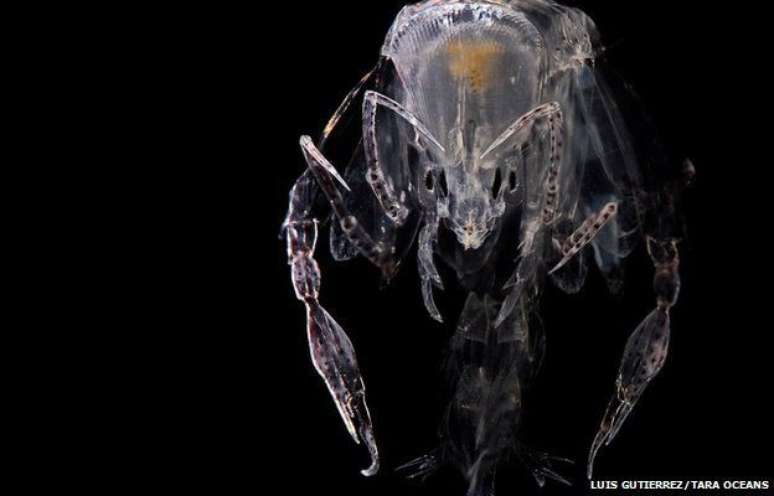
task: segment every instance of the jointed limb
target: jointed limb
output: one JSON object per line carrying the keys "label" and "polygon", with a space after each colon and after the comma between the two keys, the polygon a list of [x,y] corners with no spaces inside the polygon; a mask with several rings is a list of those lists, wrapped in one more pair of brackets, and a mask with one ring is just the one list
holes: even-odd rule
{"label": "jointed limb", "polygon": [[[555,218],[559,196],[559,168],[561,160],[563,121],[563,116],[560,106],[557,102],[550,102],[536,107],[519,118],[502,133],[482,154],[480,158],[483,160],[499,149],[504,150],[521,145],[529,134],[525,132],[532,130],[536,124],[542,120],[547,120],[548,126],[550,146],[549,159],[544,186],[544,194],[542,220],[543,224],[551,224]],[[512,144],[515,140],[516,144]]]}
{"label": "jointed limb", "polygon": [[349,432],[358,444],[362,441],[368,448],[372,461],[371,466],[361,472],[370,477],[378,471],[379,461],[370,415],[365,398],[365,389],[351,342],[345,332],[320,304],[318,298],[321,280],[319,267],[313,256],[317,240],[317,220],[308,216],[312,206],[306,202],[314,197],[313,190],[316,186],[313,177],[304,173],[291,190],[289,212],[284,226],[287,240],[287,251],[293,284],[297,299],[305,304],[307,316],[307,331],[313,364],[325,383]]}
{"label": "jointed limb", "polygon": [[335,183],[336,180],[349,190],[345,181],[341,178],[332,165],[323,155],[308,136],[302,136],[300,142],[301,147],[310,170],[327,198],[336,219],[349,240],[360,253],[381,269],[386,279],[391,278],[396,269],[392,251],[382,243],[375,242],[345,205],[342,195]]}
{"label": "jointed limb", "polygon": [[[386,259],[383,247],[375,244],[346,208],[335,182],[349,190],[348,185],[308,137],[301,137],[301,146],[309,168],[302,174],[291,189],[288,214],[282,228],[287,241],[287,256],[296,297],[305,304],[307,317],[307,332],[312,360],[315,368],[324,381],[350,434],[356,442],[365,444],[371,456],[371,465],[361,473],[366,476],[374,475],[379,470],[379,457],[371,420],[365,397],[365,388],[358,366],[354,349],[345,331],[321,305],[318,298],[321,280],[319,266],[313,257],[318,237],[318,219],[312,214],[321,188],[349,240],[372,261],[382,263]],[[320,139],[321,149],[338,123],[369,80],[380,70],[381,62],[375,69],[368,73],[346,97],[326,126]],[[382,270],[390,270],[390,264],[384,262]]]}
{"label": "jointed limb", "polygon": [[425,306],[431,317],[437,321],[443,323],[443,319],[434,301],[433,294],[433,285],[442,290],[444,289],[442,281],[433,260],[434,245],[436,241],[438,222],[436,215],[432,215],[425,223],[419,235],[418,254],[418,266],[421,283],[422,294]]}
{"label": "jointed limb", "polygon": [[327,123],[320,137],[320,149],[324,149],[326,142],[352,104],[360,94],[365,86],[374,76],[378,76],[384,64],[385,60],[383,57],[376,66],[370,71],[351,89]]}
{"label": "jointed limb", "polygon": [[548,274],[552,274],[561,268],[583,249],[601,230],[616,214],[618,210],[618,203],[612,202],[607,204],[595,215],[590,216],[572,235],[564,241],[560,248],[563,258]]}
{"label": "jointed limb", "polygon": [[539,215],[529,216],[523,221],[518,264],[514,273],[503,288],[509,291],[504,300],[497,318],[495,325],[500,325],[509,315],[534,277],[539,265],[539,248],[534,245],[541,242],[539,238],[545,234],[545,228],[554,222],[559,202],[559,168],[562,156],[563,116],[558,102],[551,102],[537,107],[518,119],[502,133],[482,155],[482,159],[503,146],[517,147],[524,143],[524,131],[532,130],[540,119],[547,119],[548,125],[550,148],[548,164],[543,185],[542,208]]}
{"label": "jointed limb", "polygon": [[368,91],[364,97],[363,108],[363,141],[367,167],[367,173],[366,178],[375,196],[389,218],[397,225],[402,225],[410,212],[402,199],[397,196],[394,185],[386,176],[379,158],[379,141],[377,135],[376,117],[379,107],[389,110],[412,128],[416,134],[415,139],[424,146],[429,145],[438,153],[443,153],[444,149],[417,117],[397,102],[383,95],[373,91]]}
{"label": "jointed limb", "polygon": [[610,402],[602,420],[600,428],[592,444],[588,460],[587,473],[588,478],[592,479],[594,458],[602,444],[609,445],[632,410],[648,384],[658,373],[664,364],[667,354],[670,335],[670,309],[676,302],[680,290],[679,265],[679,254],[677,248],[677,243],[674,239],[658,240],[648,236],[648,251],[655,267],[654,288],[657,298],[657,306],[640,324],[632,334],[626,345],[616,384],[616,393]]}
{"label": "jointed limb", "polygon": [[519,136],[521,132],[530,129],[538,120],[546,118],[552,118],[555,116],[561,116],[560,105],[556,102],[551,102],[536,107],[520,117],[496,138],[492,143],[481,155],[481,160],[485,159],[494,151],[513,138]]}

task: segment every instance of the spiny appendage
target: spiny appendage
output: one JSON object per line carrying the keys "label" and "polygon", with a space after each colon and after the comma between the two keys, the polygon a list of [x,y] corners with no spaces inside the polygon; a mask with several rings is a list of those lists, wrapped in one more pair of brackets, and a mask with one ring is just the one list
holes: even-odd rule
{"label": "spiny appendage", "polygon": [[323,149],[329,137],[337,127],[342,118],[347,112],[351,106],[361,93],[365,87],[373,77],[379,73],[386,60],[382,57],[375,67],[361,78],[361,79],[348,93],[327,123],[320,137],[320,148]]}
{"label": "spiny appendage", "polygon": [[588,217],[578,229],[565,240],[561,247],[562,259],[548,274],[552,274],[561,268],[567,263],[595,238],[602,229],[618,212],[618,202],[609,202],[599,212]]}
{"label": "spiny appendage", "polygon": [[[318,299],[321,282],[320,268],[313,257],[318,239],[318,220],[310,216],[317,186],[315,179],[311,174],[303,173],[291,190],[288,215],[283,226],[287,244],[287,256],[296,297],[305,305],[307,317],[307,332],[312,360],[315,368],[324,381],[349,432],[357,443],[363,442],[369,451],[372,461],[370,466],[361,472],[367,476],[375,474],[379,466],[379,458],[369,411],[365,399],[365,387],[361,378],[354,350],[346,333],[320,304]],[[332,184],[333,178],[327,177]]]}
{"label": "spiny appendage", "polygon": [[514,137],[519,137],[521,132],[531,128],[538,121],[547,117],[552,119],[557,115],[561,122],[561,112],[559,102],[550,102],[534,108],[520,117],[495,139],[489,147],[481,154],[480,159],[483,160],[504,143]]}
{"label": "spiny appendage", "polygon": [[440,450],[438,448],[432,452],[410,461],[396,468],[396,472],[401,474],[408,479],[415,479],[424,480],[438,470],[441,465],[440,454]]}
{"label": "spiny appendage", "polygon": [[[548,120],[548,127],[550,146],[544,189],[543,206],[541,218],[543,224],[548,225],[554,221],[559,204],[560,187],[559,183],[560,177],[559,173],[562,160],[563,140],[564,133],[563,114],[560,105],[556,102],[550,102],[537,107],[520,117],[502,133],[492,143],[479,157],[483,160],[506,143],[508,147],[516,148],[526,143],[523,131],[532,130],[537,123],[544,120]],[[512,146],[512,140],[516,140],[516,144]]]}
{"label": "spiny appendage", "polygon": [[558,470],[564,470],[564,465],[573,465],[574,461],[570,459],[562,457],[554,456],[538,451],[533,450],[518,442],[516,451],[519,457],[531,474],[540,488],[543,488],[549,479],[568,486],[572,486],[572,483],[564,476]]}
{"label": "spiny appendage", "polygon": [[427,219],[419,235],[417,259],[421,285],[422,294],[425,306],[431,317],[437,321],[442,323],[443,319],[434,301],[433,292],[433,285],[442,291],[444,288],[443,283],[433,260],[434,248],[438,226],[437,218],[433,218]]}
{"label": "spiny appendage", "polygon": [[[424,142],[431,146],[436,153],[445,153],[445,149],[420,119],[398,102],[382,94],[372,91],[367,91],[364,100],[364,108],[370,108],[378,106],[382,106],[390,110],[410,125],[422,138]],[[363,112],[366,114],[372,112]]]}
{"label": "spiny appendage", "polygon": [[563,131],[563,116],[561,110],[557,108],[556,112],[548,115],[549,125],[550,153],[549,164],[545,186],[545,196],[543,212],[543,224],[550,224],[554,221],[559,202],[559,170],[561,162],[563,142],[561,138]]}
{"label": "spiny appendage", "polygon": [[672,239],[661,241],[648,237],[648,251],[655,266],[654,286],[657,302],[656,308],[643,320],[630,337],[626,345],[616,384],[616,393],[609,404],[603,418],[590,450],[587,469],[587,475],[590,480],[593,474],[593,466],[596,455],[602,445],[609,445],[617,434],[649,383],[660,371],[666,359],[670,335],[670,309],[676,303],[680,290],[679,265],[679,255],[676,241]]}
{"label": "spiny appendage", "polygon": [[409,214],[409,210],[395,192],[395,188],[391,181],[386,177],[379,159],[379,142],[377,134],[376,117],[379,107],[389,110],[395,116],[410,126],[416,135],[416,145],[433,147],[436,153],[442,154],[444,150],[443,146],[434,138],[426,126],[414,115],[407,109],[397,102],[388,97],[373,91],[367,91],[363,103],[363,139],[367,168],[366,179],[387,216],[397,225],[402,225]]}
{"label": "spiny appendage", "polygon": [[376,127],[376,118],[377,106],[372,99],[366,98],[364,102],[363,115],[363,141],[367,167],[366,179],[375,195],[377,200],[388,217],[397,225],[402,225],[408,215],[408,210],[398,199],[392,183],[385,176],[379,158],[378,141]]}

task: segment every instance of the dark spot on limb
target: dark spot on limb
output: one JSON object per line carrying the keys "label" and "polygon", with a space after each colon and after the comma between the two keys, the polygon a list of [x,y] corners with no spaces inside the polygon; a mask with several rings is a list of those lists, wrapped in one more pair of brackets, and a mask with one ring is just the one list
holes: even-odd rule
{"label": "dark spot on limb", "polygon": [[426,173],[425,179],[425,183],[426,189],[430,192],[432,192],[434,188],[434,178],[431,170]]}
{"label": "dark spot on limb", "polygon": [[346,232],[350,232],[354,229],[357,224],[357,222],[355,218],[351,216],[347,216],[342,219],[341,222],[342,229]]}

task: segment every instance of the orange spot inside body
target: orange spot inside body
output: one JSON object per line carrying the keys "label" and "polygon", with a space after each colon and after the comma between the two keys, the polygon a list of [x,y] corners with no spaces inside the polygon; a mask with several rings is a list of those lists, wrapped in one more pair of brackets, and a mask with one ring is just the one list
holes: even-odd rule
{"label": "orange spot inside body", "polygon": [[456,78],[465,80],[472,90],[479,91],[488,86],[491,79],[495,63],[504,52],[504,47],[491,41],[470,40],[466,41],[456,41],[449,43],[446,49],[449,57],[449,72]]}

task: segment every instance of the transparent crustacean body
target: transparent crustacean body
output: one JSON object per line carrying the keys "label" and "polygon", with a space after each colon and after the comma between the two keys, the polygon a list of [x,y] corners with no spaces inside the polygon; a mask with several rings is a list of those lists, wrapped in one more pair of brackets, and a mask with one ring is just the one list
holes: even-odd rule
{"label": "transparent crustacean body", "polygon": [[[582,289],[589,262],[597,266],[613,291],[619,286],[620,262],[644,239],[655,268],[655,308],[634,331],[624,352],[615,392],[590,451],[588,466],[589,478],[598,447],[611,441],[649,382],[664,364],[669,340],[669,313],[679,293],[677,244],[681,236],[677,209],[681,187],[693,172],[688,162],[677,168],[655,146],[639,147],[597,64],[597,32],[593,23],[583,12],[545,0],[431,0],[403,8],[388,33],[378,63],[348,95],[316,143],[305,135],[300,142],[308,167],[291,190],[290,207],[284,227],[296,296],[306,304],[310,347],[315,367],[324,379],[352,437],[368,446],[374,463],[362,473],[369,476],[379,470],[378,453],[355,353],[347,334],[319,304],[320,272],[314,259],[318,222],[332,215],[330,250],[337,261],[362,255],[376,265],[389,281],[415,243],[421,290],[429,316],[443,323],[433,292],[445,288],[435,264],[440,260],[456,271],[458,283],[469,293],[454,334],[447,369],[452,385],[447,425],[439,450],[404,467],[413,475],[424,475],[443,463],[456,464],[469,481],[469,495],[490,494],[499,462],[507,453],[516,452],[542,485],[546,477],[564,481],[551,467],[552,458],[529,452],[518,443],[518,419],[523,406],[521,394],[536,372],[543,336],[535,324],[540,288],[548,281],[569,293]],[[324,148],[343,115],[361,109],[362,136],[346,171],[326,159]]]}

